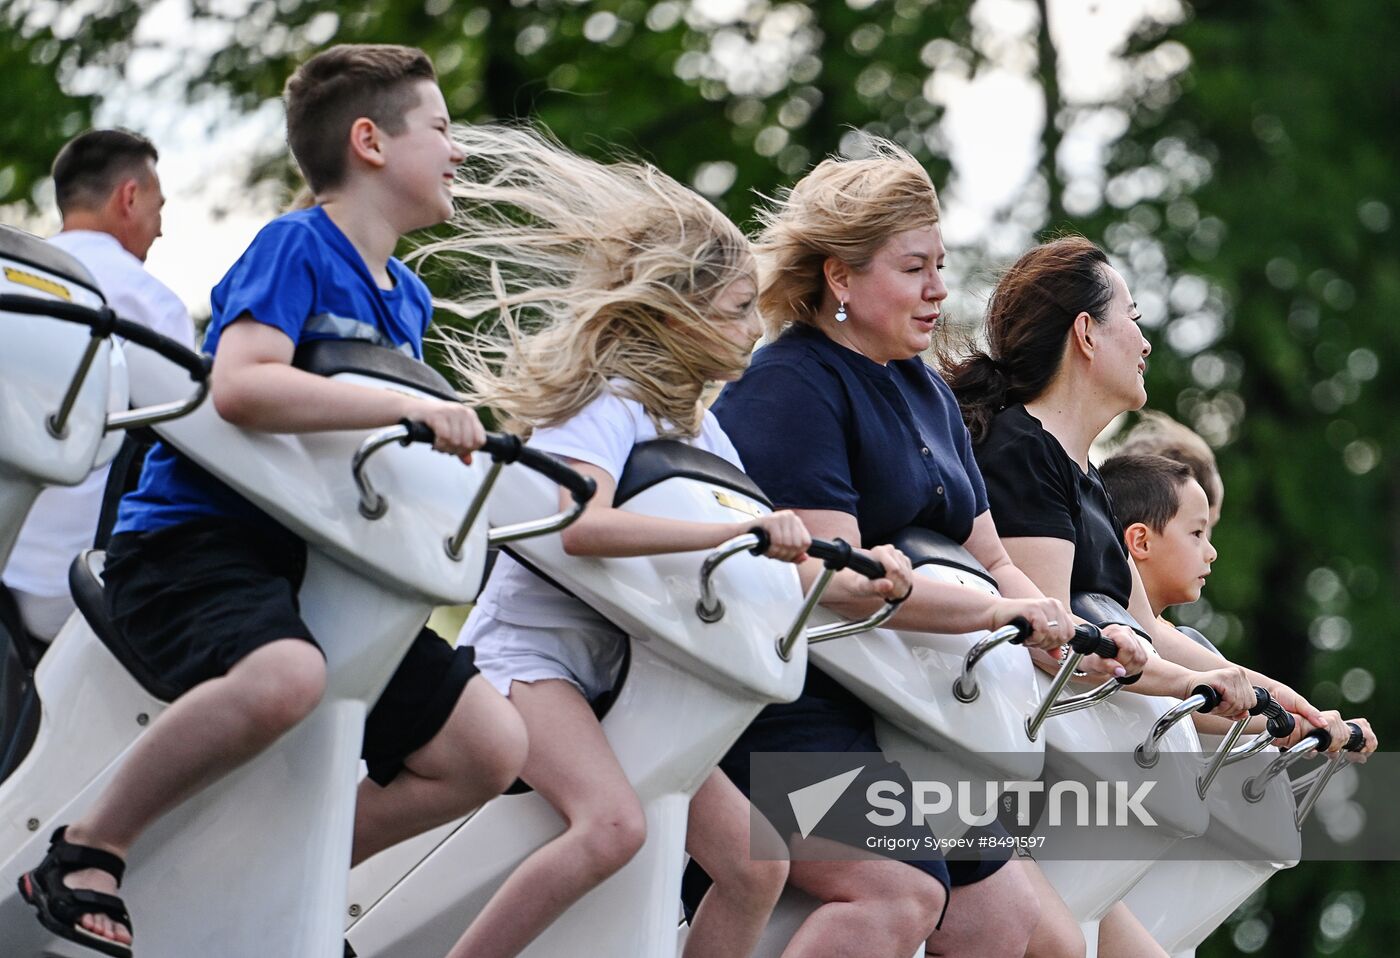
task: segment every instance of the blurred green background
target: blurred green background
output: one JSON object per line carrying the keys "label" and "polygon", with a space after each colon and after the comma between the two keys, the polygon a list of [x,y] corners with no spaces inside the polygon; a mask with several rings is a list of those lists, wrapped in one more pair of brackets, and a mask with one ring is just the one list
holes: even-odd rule
{"label": "blurred green background", "polygon": [[[45,170],[62,141],[95,121],[124,123],[148,133],[203,131],[226,177],[205,191],[209,230],[224,215],[271,216],[295,187],[272,104],[287,74],[308,52],[333,41],[419,44],[434,57],[449,104],[459,120],[535,117],[577,150],[602,156],[619,147],[642,155],[710,196],[743,225],[759,195],[789,183],[858,128],[896,138],[925,161],[944,193],[956,333],[972,332],[993,270],[1037,238],[1072,229],[1103,243],[1129,279],[1155,347],[1148,375],[1150,404],[1197,428],[1217,449],[1228,492],[1208,598],[1183,614],[1233,656],[1295,685],[1321,707],[1370,716],[1385,744],[1398,726],[1383,689],[1400,671],[1392,646],[1400,569],[1400,379],[1391,379],[1400,350],[1400,233],[1393,222],[1400,137],[1400,3],[1177,0],[831,0],[801,4],[748,0],[516,0],[479,5],[451,0],[62,0],[0,0],[0,213],[7,222],[53,227]],[[1360,861],[1304,864],[1277,877],[1200,950],[1200,955],[1394,955],[1400,935],[1400,866]],[[977,200],[976,174],[1006,169],[999,198]],[[1106,36],[1110,57],[1084,66],[1083,49]],[[200,245],[168,226],[165,244]],[[242,149],[229,148],[230,131],[246,131]]]}

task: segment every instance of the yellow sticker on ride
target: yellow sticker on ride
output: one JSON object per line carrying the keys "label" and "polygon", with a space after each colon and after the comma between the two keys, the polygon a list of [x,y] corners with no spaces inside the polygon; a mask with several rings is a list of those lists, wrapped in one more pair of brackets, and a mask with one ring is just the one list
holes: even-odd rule
{"label": "yellow sticker on ride", "polygon": [[756,518],[761,515],[762,511],[757,504],[748,499],[737,496],[726,491],[712,489],[712,494],[717,502],[723,506]]}
{"label": "yellow sticker on ride", "polygon": [[5,267],[4,274],[7,280],[13,283],[31,288],[60,298],[72,302],[72,294],[66,286],[41,276],[23,271],[10,267]]}

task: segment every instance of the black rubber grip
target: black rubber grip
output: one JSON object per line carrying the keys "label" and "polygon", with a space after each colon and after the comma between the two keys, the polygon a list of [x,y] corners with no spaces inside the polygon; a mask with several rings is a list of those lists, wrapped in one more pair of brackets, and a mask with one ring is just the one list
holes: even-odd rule
{"label": "black rubber grip", "polygon": [[1344,750],[1355,752],[1359,751],[1364,747],[1365,741],[1364,733],[1360,726],[1352,721],[1347,723],[1350,733],[1347,743],[1343,746]]}
{"label": "black rubber grip", "polygon": [[1206,701],[1196,710],[1201,713],[1212,712],[1221,705],[1221,697],[1218,691],[1211,686],[1203,684],[1195,687],[1192,691],[1192,695],[1201,695]]}
{"label": "black rubber grip", "polygon": [[1085,655],[1096,654],[1104,658],[1115,658],[1118,653],[1118,646],[1112,639],[1105,637],[1097,626],[1087,623],[1076,626],[1074,635],[1070,642],[1070,646],[1075,652]]}
{"label": "black rubber grip", "polygon": [[771,539],[765,530],[760,527],[755,526],[749,530],[749,534],[755,535],[757,543],[749,550],[751,554],[758,556],[765,556],[771,545]]}
{"label": "black rubber grip", "polygon": [[539,473],[569,491],[575,502],[581,505],[590,501],[596,491],[596,483],[591,477],[585,476],[548,453],[522,446],[517,459],[520,465]]}
{"label": "black rubber grip", "polygon": [[1317,728],[1310,732],[1306,737],[1314,739],[1317,743],[1316,748],[1316,752],[1325,752],[1330,748],[1331,740],[1331,734],[1324,728]]}
{"label": "black rubber grip", "polygon": [[[488,433],[481,449],[496,461],[507,464],[517,463],[539,473],[559,485],[569,490],[575,502],[581,504],[588,502],[596,492],[596,484],[593,479],[580,473],[550,454],[527,447],[518,436],[501,433]],[[429,444],[435,442],[435,433],[424,423],[406,418],[399,421],[407,430],[407,434],[401,442],[406,445],[414,442]]]}
{"label": "black rubber grip", "polygon": [[1015,627],[1018,634],[1010,640],[1011,644],[1022,644],[1029,638],[1033,631],[1031,624],[1024,616],[1016,616],[1005,625]]}
{"label": "black rubber grip", "polygon": [[186,370],[194,382],[201,382],[207,379],[212,369],[212,357],[195,351],[174,340],[138,323],[118,318],[114,321],[114,330],[116,334],[131,343],[148,349]]}
{"label": "black rubber grip", "polygon": [[400,425],[404,426],[407,431],[406,436],[399,442],[403,445],[415,443],[431,444],[435,443],[435,433],[427,424],[418,421],[405,418],[400,420]]}
{"label": "black rubber grip", "polygon": [[16,294],[0,294],[0,311],[43,316],[79,324],[89,328],[95,337],[104,337],[115,334],[135,344],[150,349],[185,369],[194,381],[201,382],[208,377],[212,363],[211,359],[158,332],[138,323],[120,318],[108,307],[93,308],[74,303]]}
{"label": "black rubber grip", "polygon": [[883,579],[887,573],[882,563],[868,554],[855,550],[851,545],[839,538],[830,541],[813,539],[807,551],[809,556],[821,559],[826,567],[837,571],[848,568],[872,580]]}
{"label": "black rubber grip", "polygon": [[1285,738],[1293,732],[1295,725],[1294,717],[1274,700],[1266,689],[1255,687],[1256,705],[1248,710],[1251,715],[1267,715],[1266,729],[1275,738]]}

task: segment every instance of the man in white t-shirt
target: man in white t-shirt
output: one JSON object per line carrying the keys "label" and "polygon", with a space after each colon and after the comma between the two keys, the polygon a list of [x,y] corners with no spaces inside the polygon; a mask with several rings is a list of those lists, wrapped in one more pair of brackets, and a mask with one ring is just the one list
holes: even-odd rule
{"label": "man in white t-shirt", "polygon": [[[164,200],[156,169],[157,151],[145,137],[121,130],[91,130],[76,137],[59,150],[52,172],[63,227],[49,242],[71,254],[90,271],[110,307],[123,318],[142,323],[192,348],[193,325],[186,309],[175,294],[143,268],[148,251],[161,232],[161,210]],[[93,544],[108,470],[103,466],[74,487],[49,487],[37,497],[3,573],[3,583],[12,591],[27,629],[46,642],[54,637],[74,608],[67,584],[67,569],[76,555]]]}

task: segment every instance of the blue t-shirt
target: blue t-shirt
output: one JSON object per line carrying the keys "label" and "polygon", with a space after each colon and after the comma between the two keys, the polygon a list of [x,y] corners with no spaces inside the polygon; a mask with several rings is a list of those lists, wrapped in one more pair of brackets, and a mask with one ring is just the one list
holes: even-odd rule
{"label": "blue t-shirt", "polygon": [[[245,316],[282,331],[296,344],[325,339],[359,340],[395,348],[418,359],[422,358],[422,340],[432,315],[431,295],[424,283],[396,258],[387,261],[394,288],[380,290],[358,251],[319,206],[282,215],[265,226],[211,293],[212,316],[202,349],[214,355],[224,328]],[[156,444],[146,460],[138,487],[121,500],[115,533],[155,530],[198,518],[213,516],[272,522],[260,509],[162,441]]]}
{"label": "blue t-shirt", "polygon": [[907,526],[925,527],[961,543],[971,534],[974,519],[988,508],[985,488],[972,453],[970,438],[953,394],[934,369],[917,357],[881,365],[829,339],[819,330],[799,323],[757,352],[744,376],[725,388],[712,409],[739,452],[748,472],[777,508],[835,510],[855,516],[864,546],[886,543]]}

